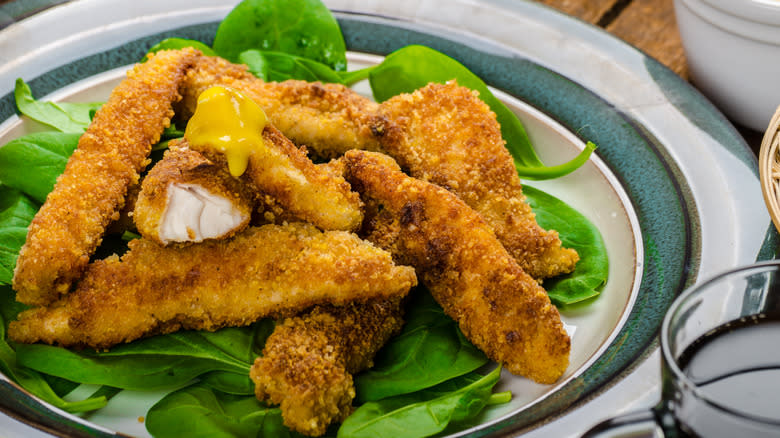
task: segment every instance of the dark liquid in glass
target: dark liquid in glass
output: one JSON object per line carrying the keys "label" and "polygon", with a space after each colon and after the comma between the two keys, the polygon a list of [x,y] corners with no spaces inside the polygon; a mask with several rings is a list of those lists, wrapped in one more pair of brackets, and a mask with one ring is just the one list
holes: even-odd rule
{"label": "dark liquid in glass", "polygon": [[685,375],[697,385],[702,394],[722,407],[736,414],[733,419],[698,400],[689,399],[686,407],[684,399],[681,412],[694,413],[686,426],[684,417],[682,427],[693,435],[705,436],[720,436],[725,429],[715,429],[716,425],[723,426],[730,421],[734,423],[757,423],[760,429],[775,429],[780,437],[780,319],[760,316],[747,318],[721,326],[698,339],[685,349],[678,362]]}

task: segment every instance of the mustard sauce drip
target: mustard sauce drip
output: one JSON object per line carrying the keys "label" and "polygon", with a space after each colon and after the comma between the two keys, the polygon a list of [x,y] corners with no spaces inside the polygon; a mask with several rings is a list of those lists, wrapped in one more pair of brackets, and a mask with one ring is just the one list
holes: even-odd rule
{"label": "mustard sauce drip", "polygon": [[267,121],[266,115],[261,107],[251,99],[229,88],[218,86],[214,86],[204,91],[199,95],[195,112],[188,123],[184,135],[188,142],[196,149],[208,148],[223,153],[227,160],[230,173],[234,176],[240,176],[245,172],[250,155],[264,148],[262,133]]}

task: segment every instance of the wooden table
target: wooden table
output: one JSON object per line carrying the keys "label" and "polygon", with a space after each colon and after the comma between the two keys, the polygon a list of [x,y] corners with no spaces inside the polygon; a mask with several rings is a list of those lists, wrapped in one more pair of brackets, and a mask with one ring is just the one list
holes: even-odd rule
{"label": "wooden table", "polygon": [[[687,79],[688,73],[684,55],[676,25],[672,0],[534,0],[601,27],[618,37],[637,47],[667,66],[682,77]],[[0,5],[17,1],[21,11],[29,15],[43,8],[35,2],[25,5],[24,0],[0,0]],[[43,4],[63,3],[67,0],[51,0]]]}
{"label": "wooden table", "polygon": [[[674,10],[673,0],[533,0],[605,29],[612,34],[631,44],[661,62],[683,78],[689,80],[689,71],[677,26]],[[757,156],[763,133],[734,124]]]}
{"label": "wooden table", "polygon": [[603,28],[614,35],[635,46],[668,67],[683,78],[688,79],[688,69],[675,18],[673,0],[534,0]]}
{"label": "wooden table", "polygon": [[[675,18],[673,0],[533,0],[600,27],[636,47],[656,59],[686,80],[689,80],[689,73]],[[736,126],[751,147],[757,154],[763,133]],[[0,0],[0,5],[14,1],[24,6],[24,0]],[[51,3],[61,3],[68,0],[50,0]],[[29,3],[30,7],[36,3]]]}
{"label": "wooden table", "polygon": [[[682,77],[687,79],[688,71],[676,24],[672,0],[534,0],[601,27],[618,37],[637,47],[667,66]],[[23,11],[29,10],[28,15],[35,12],[41,7],[31,3],[23,8],[23,0],[0,0],[0,5],[14,1],[18,1]],[[61,3],[67,0],[51,0],[47,4]]]}

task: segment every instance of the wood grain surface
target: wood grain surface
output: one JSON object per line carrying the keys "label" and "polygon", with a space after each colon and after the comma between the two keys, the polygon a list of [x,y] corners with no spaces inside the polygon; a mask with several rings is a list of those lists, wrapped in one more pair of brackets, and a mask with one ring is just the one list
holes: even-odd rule
{"label": "wood grain surface", "polygon": [[539,2],[565,13],[579,18],[585,21],[598,25],[603,17],[607,17],[610,12],[619,7],[620,0],[539,0]]}
{"label": "wood grain surface", "polygon": [[673,0],[537,0],[538,2],[603,28],[653,57],[682,77],[688,80],[688,69],[675,18]]}
{"label": "wood grain surface", "polygon": [[684,78],[688,78],[688,69],[676,21],[672,0],[634,0],[610,23],[606,26],[607,30],[616,36],[641,49],[664,64]]}
{"label": "wood grain surface", "polygon": [[[673,0],[534,0],[575,17],[603,28],[653,57],[684,78],[688,79],[688,70],[675,19]],[[0,0],[0,5],[13,2],[11,0]],[[24,0],[14,0],[23,5]]]}

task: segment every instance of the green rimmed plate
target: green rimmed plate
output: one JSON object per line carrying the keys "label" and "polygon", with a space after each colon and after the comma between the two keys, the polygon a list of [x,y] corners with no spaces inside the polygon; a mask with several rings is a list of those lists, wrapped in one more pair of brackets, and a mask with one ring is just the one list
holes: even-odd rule
{"label": "green rimmed plate", "polygon": [[[572,364],[560,384],[546,387],[504,374],[501,385],[516,395],[511,403],[490,409],[478,424],[463,425],[461,433],[478,435],[526,432],[556,436],[577,435],[599,419],[626,408],[656,401],[658,372],[654,341],[664,311],[674,296],[701,275],[771,256],[777,237],[763,208],[754,156],[728,122],[692,88],[657,63],[598,29],[532,3],[427,1],[414,6],[365,1],[358,7],[348,2],[328,2],[342,25],[354,68],[377,61],[375,57],[411,43],[428,45],[460,60],[488,82],[523,120],[544,161],[554,164],[574,155],[588,139],[600,145],[596,158],[584,168],[560,180],[532,184],[558,196],[585,213],[603,231],[612,263],[610,279],[602,297],[591,307],[563,311],[564,320],[573,331]],[[121,2],[83,0],[52,9],[0,31],[0,121],[0,144],[34,127],[15,118],[11,91],[15,77],[27,79],[37,96],[86,102],[107,94],[128,64],[139,59],[153,43],[169,35],[211,41],[219,19],[233,7],[214,1],[125,4]],[[162,394],[124,392],[86,422],[48,408],[4,380],[0,384],[0,405],[12,415],[63,434],[146,433],[138,419]],[[85,16],[95,17],[95,25],[84,24]]]}

